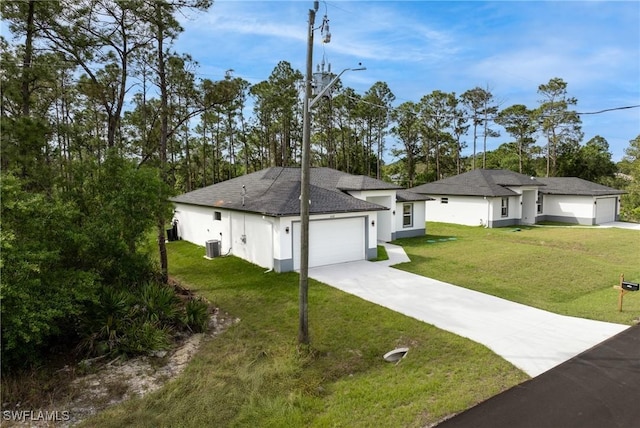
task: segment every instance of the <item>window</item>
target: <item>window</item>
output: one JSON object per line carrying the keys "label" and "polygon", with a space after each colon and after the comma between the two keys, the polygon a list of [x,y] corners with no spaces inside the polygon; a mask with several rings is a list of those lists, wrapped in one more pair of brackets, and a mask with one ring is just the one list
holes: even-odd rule
{"label": "window", "polygon": [[441,204],[448,204],[448,198],[446,197],[444,197],[440,199]]}
{"label": "window", "polygon": [[539,193],[538,192],[538,197],[536,201],[537,207],[537,212],[538,214],[542,214],[543,212],[543,195]]}
{"label": "window", "polygon": [[413,204],[404,204],[403,207],[403,227],[412,227],[413,223]]}
{"label": "window", "polygon": [[214,211],[214,220],[219,221],[221,221],[222,218],[221,213],[220,211]]}
{"label": "window", "polygon": [[508,217],[509,205],[509,198],[502,198],[501,209],[501,216],[504,217]]}

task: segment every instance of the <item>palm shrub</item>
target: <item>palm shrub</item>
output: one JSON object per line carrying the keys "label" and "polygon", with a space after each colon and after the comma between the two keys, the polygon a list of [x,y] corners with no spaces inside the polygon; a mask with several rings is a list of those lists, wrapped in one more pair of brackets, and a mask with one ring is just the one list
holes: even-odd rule
{"label": "palm shrub", "polygon": [[139,303],[143,318],[153,323],[158,323],[162,324],[173,325],[180,321],[180,301],[173,288],[157,282],[148,282],[142,286],[138,295]]}
{"label": "palm shrub", "polygon": [[197,332],[203,332],[207,330],[209,321],[209,305],[205,300],[200,297],[195,299],[190,300],[186,303],[183,322],[190,331]]}
{"label": "palm shrub", "polygon": [[101,355],[118,352],[123,338],[127,333],[136,315],[137,306],[135,296],[126,289],[118,289],[110,287],[104,287],[101,291],[97,302],[92,304],[83,320],[81,329],[86,333],[80,344],[80,350],[86,351],[90,355]]}
{"label": "palm shrub", "polygon": [[173,329],[167,324],[145,320],[142,318],[138,318],[127,326],[126,332],[119,345],[119,351],[125,354],[130,355],[143,354],[152,351],[166,349],[170,346],[172,333]]}
{"label": "palm shrub", "polygon": [[78,349],[91,356],[100,355],[118,355],[123,354],[131,356],[168,348],[175,334],[181,330],[188,330],[194,332],[202,332],[207,330],[209,318],[208,304],[204,299],[198,298],[190,300],[183,304],[173,288],[158,282],[148,282],[139,287],[106,287],[102,289],[96,302],[89,308],[81,326],[84,336]]}

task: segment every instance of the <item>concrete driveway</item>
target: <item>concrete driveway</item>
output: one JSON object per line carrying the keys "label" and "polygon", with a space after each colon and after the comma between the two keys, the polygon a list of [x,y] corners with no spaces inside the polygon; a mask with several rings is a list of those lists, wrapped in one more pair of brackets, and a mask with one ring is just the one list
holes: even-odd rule
{"label": "concrete driveway", "polygon": [[616,221],[614,222],[604,223],[598,226],[600,227],[609,228],[613,227],[617,228],[633,230],[637,230],[640,231],[640,223],[636,223],[624,222]]}
{"label": "concrete driveway", "polygon": [[483,344],[531,376],[536,376],[568,360],[586,350],[628,328],[629,326],[564,316],[541,310],[443,282],[395,269],[391,265],[409,260],[401,247],[385,244],[390,260],[383,262],[361,261],[313,268],[309,270],[309,277],[382,306]]}

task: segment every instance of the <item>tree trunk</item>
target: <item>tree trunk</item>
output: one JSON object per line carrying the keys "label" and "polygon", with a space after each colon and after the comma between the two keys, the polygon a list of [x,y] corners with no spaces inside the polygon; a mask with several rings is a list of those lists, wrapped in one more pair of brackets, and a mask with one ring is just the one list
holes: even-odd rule
{"label": "tree trunk", "polygon": [[22,79],[21,86],[22,108],[22,115],[27,118],[30,114],[30,88],[31,70],[33,51],[33,38],[35,30],[34,27],[34,18],[35,0],[30,0],[28,6],[27,24],[26,29],[25,47],[23,61]]}
{"label": "tree trunk", "polygon": [[[164,52],[164,30],[162,17],[161,4],[157,3],[156,6],[157,32],[158,52],[158,75],[160,84],[161,100],[161,126],[159,152],[160,168],[161,179],[163,183],[167,183],[167,173],[166,169],[167,155],[168,115],[168,100]],[[158,217],[157,223],[158,231],[158,243],[161,272],[161,279],[164,283],[168,283],[168,262],[165,239],[165,228],[166,220],[162,210]]]}

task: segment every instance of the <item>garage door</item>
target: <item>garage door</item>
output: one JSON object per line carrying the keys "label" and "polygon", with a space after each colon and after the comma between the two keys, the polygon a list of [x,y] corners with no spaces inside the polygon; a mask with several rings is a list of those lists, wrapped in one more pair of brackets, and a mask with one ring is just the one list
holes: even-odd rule
{"label": "garage door", "polygon": [[[349,218],[309,221],[309,267],[340,263],[365,259],[365,233],[364,216],[363,217]],[[301,223],[293,223],[293,247],[294,269],[300,269],[300,233]]]}
{"label": "garage door", "polygon": [[596,224],[600,224],[615,221],[616,207],[616,198],[597,198],[596,201]]}

